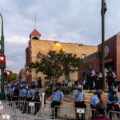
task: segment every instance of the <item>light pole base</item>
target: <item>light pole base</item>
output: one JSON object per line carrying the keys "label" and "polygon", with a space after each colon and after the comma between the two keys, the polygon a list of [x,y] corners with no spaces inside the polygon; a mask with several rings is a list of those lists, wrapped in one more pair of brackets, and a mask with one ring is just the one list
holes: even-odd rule
{"label": "light pole base", "polygon": [[5,100],[5,94],[0,93],[0,100]]}

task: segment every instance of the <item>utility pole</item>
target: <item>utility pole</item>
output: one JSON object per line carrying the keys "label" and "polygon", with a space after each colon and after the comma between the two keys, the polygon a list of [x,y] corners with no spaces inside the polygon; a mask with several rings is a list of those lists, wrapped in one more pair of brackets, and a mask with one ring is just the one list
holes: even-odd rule
{"label": "utility pole", "polygon": [[1,63],[0,62],[1,76],[1,94],[0,99],[3,100],[5,99],[5,95],[4,86],[4,80],[5,76],[4,76],[5,62],[4,49],[4,41],[3,28],[3,18],[1,13],[0,12],[1,20],[1,38],[0,42],[1,46],[0,54],[2,59],[0,59],[4,61]]}
{"label": "utility pole", "polygon": [[105,36],[105,13],[107,9],[106,4],[106,0],[102,0],[102,9],[101,13],[102,17],[102,68],[103,82],[103,88],[101,89],[105,90],[105,82],[106,84],[105,79],[105,60],[104,62],[105,50],[104,44]]}

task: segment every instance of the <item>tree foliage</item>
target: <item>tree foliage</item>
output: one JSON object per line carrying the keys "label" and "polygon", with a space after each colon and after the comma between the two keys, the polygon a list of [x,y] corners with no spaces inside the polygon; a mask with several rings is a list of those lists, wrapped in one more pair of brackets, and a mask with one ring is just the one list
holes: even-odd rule
{"label": "tree foliage", "polygon": [[16,80],[17,75],[15,73],[11,73],[11,75],[10,76],[6,76],[5,79],[6,81],[10,82],[14,80]]}
{"label": "tree foliage", "polygon": [[60,76],[64,75],[63,74],[67,75],[65,74],[69,75],[70,72],[74,72],[78,70],[78,69],[81,64],[81,59],[74,54],[74,55],[71,53],[65,53],[65,52],[61,50],[58,52],[54,51],[50,51],[45,55],[39,52],[37,55],[37,61],[33,63],[29,63],[31,64],[29,65],[31,68],[35,68],[36,72],[41,72],[45,75],[45,79],[53,80],[51,81],[54,82],[58,80]]}

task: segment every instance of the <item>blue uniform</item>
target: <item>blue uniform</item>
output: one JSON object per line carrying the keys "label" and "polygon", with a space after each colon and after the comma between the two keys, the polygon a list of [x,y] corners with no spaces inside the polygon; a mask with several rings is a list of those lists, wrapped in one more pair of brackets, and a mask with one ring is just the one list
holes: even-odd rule
{"label": "blue uniform", "polygon": [[[86,106],[84,102],[85,101],[79,101],[85,98],[86,96],[85,92],[81,91],[81,92],[77,90],[74,94],[73,97],[75,100],[75,108],[86,108]],[[76,119],[79,120],[79,115],[76,110]],[[82,112],[82,118],[81,119],[83,120],[85,116],[84,115]],[[80,88],[79,86],[78,88]]]}
{"label": "blue uniform", "polygon": [[32,98],[33,97],[33,93],[29,88],[26,93],[26,98]]}
{"label": "blue uniform", "polygon": [[74,98],[76,102],[78,102],[84,98],[86,97],[86,96],[85,92],[81,91],[83,92],[76,91],[73,96],[73,98]]}
{"label": "blue uniform", "polygon": [[23,88],[23,89],[20,90],[19,95],[21,97],[26,96],[27,90]]}
{"label": "blue uniform", "polygon": [[[119,102],[119,97],[117,93],[108,93],[106,97],[107,105],[107,112],[108,112],[111,111],[120,111],[119,104],[118,106]],[[109,114],[109,118],[112,119],[112,113],[110,112]],[[119,114],[120,113],[116,113],[118,118],[119,119],[120,119]],[[117,104],[116,105],[116,103],[117,103]]]}
{"label": "blue uniform", "polygon": [[53,92],[52,97],[53,97],[53,101],[60,101],[62,97],[64,97],[63,93],[61,92],[63,91],[55,91],[57,92]]}
{"label": "blue uniform", "polygon": [[100,102],[99,99],[96,94],[94,95],[92,95],[90,99],[90,103],[94,108],[96,104]]}
{"label": "blue uniform", "polygon": [[118,104],[120,100],[119,101],[119,97],[117,93],[116,95],[117,101],[113,100],[114,101],[110,101],[109,97],[110,99],[110,93],[108,93],[106,97],[106,100],[108,104],[115,103],[117,102]]}
{"label": "blue uniform", "polygon": [[7,90],[11,93],[9,94],[13,94],[14,93],[15,87],[11,88],[11,87]]}
{"label": "blue uniform", "polygon": [[61,101],[60,103],[61,99],[61,98],[65,97],[64,96],[62,92],[63,91],[59,91],[59,90],[55,92],[53,92],[52,97],[52,101],[51,105],[52,111],[52,116],[58,117],[57,116],[58,108],[59,108]]}

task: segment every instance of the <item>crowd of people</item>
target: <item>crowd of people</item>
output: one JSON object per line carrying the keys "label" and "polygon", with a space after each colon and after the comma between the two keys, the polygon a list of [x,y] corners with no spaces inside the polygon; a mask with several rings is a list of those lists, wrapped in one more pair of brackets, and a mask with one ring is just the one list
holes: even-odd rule
{"label": "crowd of people", "polygon": [[[11,101],[15,101],[17,105],[18,104],[21,104],[21,108],[19,109],[21,109],[23,113],[30,113],[30,111],[29,102],[34,101],[35,103],[35,111],[34,115],[35,114],[39,111],[41,103],[40,105],[40,103],[42,99],[41,97],[42,97],[40,92],[39,91],[38,84],[34,91],[33,93],[33,90],[30,88],[32,88],[31,84],[27,82],[12,82],[8,87],[6,93],[7,91],[6,95],[6,99],[11,102]],[[20,102],[17,102],[18,101]]]}
{"label": "crowd of people", "polygon": [[[118,92],[117,94],[117,90],[113,85],[112,87],[111,85],[110,90],[107,94],[106,96],[104,92],[105,91],[100,90],[96,90],[93,94],[90,99],[90,103],[91,111],[92,115],[91,120],[112,120],[112,112],[116,112],[118,119],[120,119],[120,113],[117,112],[120,112],[119,103],[120,102]],[[79,85],[76,92],[74,92],[73,97],[73,106],[75,107],[76,119],[77,120],[85,120],[85,113],[82,113],[81,118],[79,117],[79,113],[77,112],[78,111],[76,110],[80,108],[85,110],[85,109],[90,106],[88,106],[85,101],[88,99],[85,92],[83,90],[81,85]],[[53,107],[52,117],[57,117],[58,110],[60,105],[61,105],[62,102],[63,104],[64,97],[63,92],[58,88],[60,87],[57,87],[49,98],[48,100],[52,100],[51,107],[52,109]],[[109,112],[109,118],[105,117],[105,110],[108,114]],[[55,113],[54,111],[55,109]]]}
{"label": "crowd of people", "polygon": [[[86,79],[87,80],[83,79],[81,84],[79,85],[78,86],[76,92],[74,92],[73,97],[73,106],[75,107],[76,119],[76,120],[80,120],[79,115],[78,111],[76,110],[80,108],[84,109],[88,107],[85,102],[88,99],[85,92],[84,93],[84,89],[91,89],[96,88],[96,92],[91,96],[90,100],[90,104],[92,116],[91,119],[94,120],[109,120],[109,119],[105,117],[105,109],[107,113],[111,111],[119,112],[120,110],[119,105],[120,99],[119,101],[119,96],[117,91],[115,82],[116,78],[116,75],[110,68],[106,74],[107,81],[108,85],[108,90],[109,90],[106,96],[105,95],[103,90],[102,92],[102,73],[100,73],[97,69],[96,72],[92,69],[90,69],[84,76],[84,78],[88,78]],[[36,102],[35,107],[35,114],[39,111],[40,107],[40,102],[42,101],[41,94],[39,91],[39,87],[35,87],[35,91],[34,93],[32,89],[31,91],[31,85],[28,83],[23,83],[17,82],[10,85],[7,90],[7,97],[9,101],[27,101],[26,103],[22,105],[22,112],[24,113],[27,111],[26,108],[28,105],[28,102],[32,101]],[[57,117],[58,110],[61,104],[64,100],[64,95],[62,91],[61,92],[60,87],[56,86],[58,87],[55,87],[52,94],[52,95],[47,99],[53,101],[51,102],[52,114],[52,118]],[[84,120],[85,118],[85,113],[82,113],[81,118],[81,120]],[[110,119],[112,119],[112,113],[110,113],[109,116]],[[30,108],[28,107],[28,113],[30,113]],[[120,116],[117,112],[117,117],[120,118]]]}

